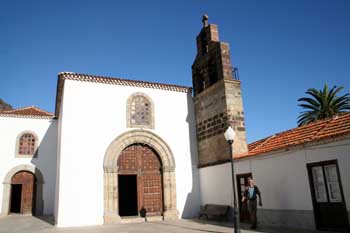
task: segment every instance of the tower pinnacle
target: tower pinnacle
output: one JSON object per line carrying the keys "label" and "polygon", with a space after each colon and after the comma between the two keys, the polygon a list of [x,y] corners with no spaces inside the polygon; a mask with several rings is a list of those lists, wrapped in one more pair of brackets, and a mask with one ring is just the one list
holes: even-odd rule
{"label": "tower pinnacle", "polygon": [[209,18],[207,14],[204,14],[202,18],[203,27],[207,27],[208,25],[208,18]]}

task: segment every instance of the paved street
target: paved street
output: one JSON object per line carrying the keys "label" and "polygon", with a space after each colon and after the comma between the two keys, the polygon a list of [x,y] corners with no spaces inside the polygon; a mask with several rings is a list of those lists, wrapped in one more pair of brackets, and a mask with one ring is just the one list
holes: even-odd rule
{"label": "paved street", "polygon": [[[229,233],[233,232],[232,225],[219,223],[212,222],[196,221],[188,220],[168,221],[141,223],[110,225],[87,227],[63,228],[56,228],[46,219],[39,219],[35,217],[27,216],[7,216],[9,217],[0,218],[0,233],[215,233]],[[258,231],[242,230],[242,233],[256,232],[277,233],[283,232],[290,233],[314,233],[317,231],[306,231],[291,229],[262,228]],[[248,226],[243,225],[246,230]]]}

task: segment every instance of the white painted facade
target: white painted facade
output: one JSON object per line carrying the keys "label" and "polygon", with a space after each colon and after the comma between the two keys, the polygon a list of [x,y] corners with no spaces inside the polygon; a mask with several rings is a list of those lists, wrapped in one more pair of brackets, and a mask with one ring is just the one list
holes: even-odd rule
{"label": "white painted facade", "polygon": [[[333,160],[337,160],[347,209],[350,213],[350,184],[348,181],[350,174],[349,166],[350,162],[350,139],[345,139],[340,141],[311,146],[300,147],[286,151],[271,152],[259,155],[236,160],[235,163],[235,175],[251,173],[262,194],[263,207],[259,207],[259,221],[266,224],[286,225],[315,229],[312,199],[307,169],[307,164],[312,163]],[[232,191],[231,167],[230,163],[225,163],[220,165],[203,168],[199,171],[200,176],[201,200],[203,205],[207,203],[213,203],[233,206]],[[219,192],[216,190],[223,190]]]}
{"label": "white painted facade", "polygon": [[[50,119],[28,118],[18,118],[14,117],[0,116],[0,139],[1,143],[0,148],[0,180],[2,184],[5,178],[11,169],[23,165],[28,165],[37,168],[42,174],[44,178],[43,189],[43,215],[52,215],[54,212],[54,200],[55,192],[56,174],[57,146],[56,142],[57,138],[57,124],[56,120]],[[16,158],[17,137],[26,130],[32,132],[37,135],[39,150],[36,156],[32,158]],[[0,200],[4,199],[4,185],[0,185]],[[3,210],[3,201],[0,201],[0,210]],[[8,213],[1,212],[1,216]]]}
{"label": "white painted facade", "polygon": [[58,135],[60,143],[60,147],[58,170],[59,177],[58,182],[58,191],[56,215],[57,226],[74,226],[103,224],[103,205],[104,201],[103,190],[103,163],[107,148],[116,137],[132,129],[127,127],[126,114],[127,98],[137,92],[143,93],[151,98],[154,104],[155,120],[155,128],[150,130],[164,140],[172,151],[175,162],[177,208],[180,217],[190,217],[197,214],[200,206],[196,147],[194,125],[194,118],[192,97],[190,93],[178,92],[156,89],[94,83],[65,80],[65,84],[63,96]]}
{"label": "white painted facade", "polygon": [[[144,87],[72,80],[66,79],[62,90],[60,104],[60,111],[57,119],[44,119],[20,117],[0,116],[0,180],[4,181],[12,168],[25,165],[39,169],[44,179],[43,190],[43,215],[54,215],[57,227],[99,225],[104,223],[104,162],[107,150],[113,141],[121,135],[135,129],[127,127],[127,99],[135,93],[142,93],[152,99],[154,110],[154,129],[142,129],[152,133],[163,140],[169,148],[175,162],[176,194],[176,207],[179,217],[184,218],[197,217],[201,205],[212,204],[233,205],[231,169],[230,163],[198,168],[197,157],[197,148],[193,100],[191,93]],[[309,180],[306,165],[310,163],[337,159],[347,209],[350,213],[350,183],[346,181],[350,176],[349,166],[350,162],[350,139],[348,138],[335,142],[328,142],[297,147],[289,150],[282,150],[239,159],[235,163],[236,174],[251,173],[262,193],[264,206],[259,209],[259,222],[267,224],[289,225],[315,229]],[[17,137],[24,131],[31,131],[37,135],[39,152],[35,158],[16,158]],[[0,200],[5,199],[4,193],[9,192],[0,184]],[[5,216],[9,212],[2,207],[4,201],[0,201],[1,214]]]}

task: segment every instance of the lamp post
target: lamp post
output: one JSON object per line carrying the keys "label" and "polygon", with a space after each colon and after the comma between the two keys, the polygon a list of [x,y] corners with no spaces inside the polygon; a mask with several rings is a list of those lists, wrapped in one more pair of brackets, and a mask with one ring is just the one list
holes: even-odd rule
{"label": "lamp post", "polygon": [[240,233],[239,219],[239,215],[237,207],[237,201],[235,187],[235,180],[234,165],[233,152],[232,145],[234,141],[235,133],[235,132],[230,125],[224,134],[225,138],[227,141],[229,145],[230,151],[231,171],[232,179],[233,192],[234,204],[234,232],[236,233]]}

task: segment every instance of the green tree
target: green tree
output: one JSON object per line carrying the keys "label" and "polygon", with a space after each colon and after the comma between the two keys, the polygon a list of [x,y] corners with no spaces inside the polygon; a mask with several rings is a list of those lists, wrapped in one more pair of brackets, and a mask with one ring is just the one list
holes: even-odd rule
{"label": "green tree", "polygon": [[343,87],[338,87],[334,86],[333,88],[329,89],[326,83],[322,89],[318,90],[314,88],[310,88],[305,93],[311,97],[305,97],[298,99],[299,104],[298,105],[306,111],[302,111],[298,117],[298,125],[300,126],[316,121],[316,120],[329,118],[343,112],[348,112],[350,109],[350,97],[349,92],[339,97],[338,95],[343,89]]}

